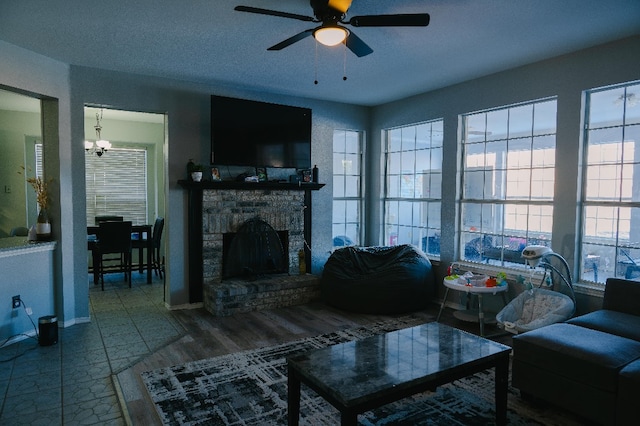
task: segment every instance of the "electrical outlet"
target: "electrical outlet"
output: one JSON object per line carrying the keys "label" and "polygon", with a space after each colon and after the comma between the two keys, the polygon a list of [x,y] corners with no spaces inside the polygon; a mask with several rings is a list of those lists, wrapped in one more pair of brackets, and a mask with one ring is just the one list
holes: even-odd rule
{"label": "electrical outlet", "polygon": [[21,300],[19,295],[17,295],[12,297],[12,308],[15,309],[20,307]]}

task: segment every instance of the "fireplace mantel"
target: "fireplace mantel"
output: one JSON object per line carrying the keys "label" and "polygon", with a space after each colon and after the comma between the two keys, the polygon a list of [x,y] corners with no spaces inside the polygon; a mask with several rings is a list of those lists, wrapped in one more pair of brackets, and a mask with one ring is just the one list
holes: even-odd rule
{"label": "fireplace mantel", "polygon": [[307,243],[304,248],[305,252],[306,270],[310,271],[311,255],[309,248],[311,244],[311,192],[322,188],[325,184],[313,183],[248,182],[234,181],[209,181],[195,182],[187,180],[179,180],[178,184],[188,192],[188,247],[189,299],[190,303],[203,302],[203,296],[204,279],[203,270],[203,191],[220,190],[251,191],[263,191],[267,193],[274,191],[304,191],[304,239]]}
{"label": "fireplace mantel", "polygon": [[254,182],[232,181],[205,181],[197,182],[185,180],[179,180],[177,183],[186,189],[230,189],[253,190],[278,189],[287,190],[297,190],[308,191],[321,189],[326,184],[316,183],[299,183],[277,182]]}

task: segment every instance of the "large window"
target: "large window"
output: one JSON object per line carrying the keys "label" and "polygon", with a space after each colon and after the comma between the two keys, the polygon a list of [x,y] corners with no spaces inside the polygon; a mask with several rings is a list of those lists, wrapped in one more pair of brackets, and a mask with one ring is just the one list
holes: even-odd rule
{"label": "large window", "polygon": [[333,247],[356,245],[360,245],[361,240],[362,178],[362,132],[347,130],[335,130],[333,140],[333,204],[332,227]]}
{"label": "large window", "polygon": [[590,91],[586,94],[585,147],[582,228],[580,278],[584,280],[604,283],[608,277],[622,277],[632,279],[640,278],[640,84],[636,82],[628,85]]}
{"label": "large window", "polygon": [[89,225],[94,224],[95,216],[108,215],[122,216],[136,224],[148,224],[147,215],[147,151],[143,149],[113,148],[100,157],[90,152],[86,152],[86,179],[87,221]]}
{"label": "large window", "polygon": [[523,263],[521,252],[526,245],[537,244],[550,246],[552,226],[556,132],[556,99],[547,99],[539,101],[464,115],[462,119],[463,125],[463,149],[460,259],[499,265],[512,265]]}
{"label": "large window", "polygon": [[384,218],[384,245],[412,244],[423,250],[427,254],[438,257],[440,252],[441,207],[443,119],[386,130],[386,151]]}

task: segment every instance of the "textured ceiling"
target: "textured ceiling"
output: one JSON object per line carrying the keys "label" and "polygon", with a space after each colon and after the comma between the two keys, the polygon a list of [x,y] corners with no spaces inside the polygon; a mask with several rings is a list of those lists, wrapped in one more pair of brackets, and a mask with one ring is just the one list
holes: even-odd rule
{"label": "textured ceiling", "polygon": [[345,49],[319,46],[309,37],[281,51],[266,51],[268,47],[317,24],[278,17],[258,15],[233,11],[240,4],[312,16],[312,10],[307,0],[266,1],[262,0],[67,0],[63,1],[1,0],[0,5],[0,39],[69,64],[171,78],[214,85],[227,85],[239,88],[364,105],[376,105],[562,54],[640,33],[640,0],[396,0],[392,1],[354,0],[347,16],[401,13],[429,13],[432,21],[427,28],[355,28],[356,34],[373,48],[373,54],[360,58]]}

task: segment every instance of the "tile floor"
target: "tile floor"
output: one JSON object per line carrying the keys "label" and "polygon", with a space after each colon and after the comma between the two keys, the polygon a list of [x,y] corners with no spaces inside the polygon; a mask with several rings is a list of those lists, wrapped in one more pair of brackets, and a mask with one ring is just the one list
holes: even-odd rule
{"label": "tile floor", "polygon": [[114,385],[112,375],[131,365],[135,360],[183,334],[185,330],[163,305],[163,281],[154,277],[154,282],[150,285],[146,283],[146,274],[133,273],[133,287],[122,281],[122,274],[112,274],[106,278],[104,292],[90,280],[90,308],[91,322],[58,329],[58,343],[51,346],[39,346],[35,339],[29,338],[0,349],[0,425],[126,425],[126,420],[122,413]]}

